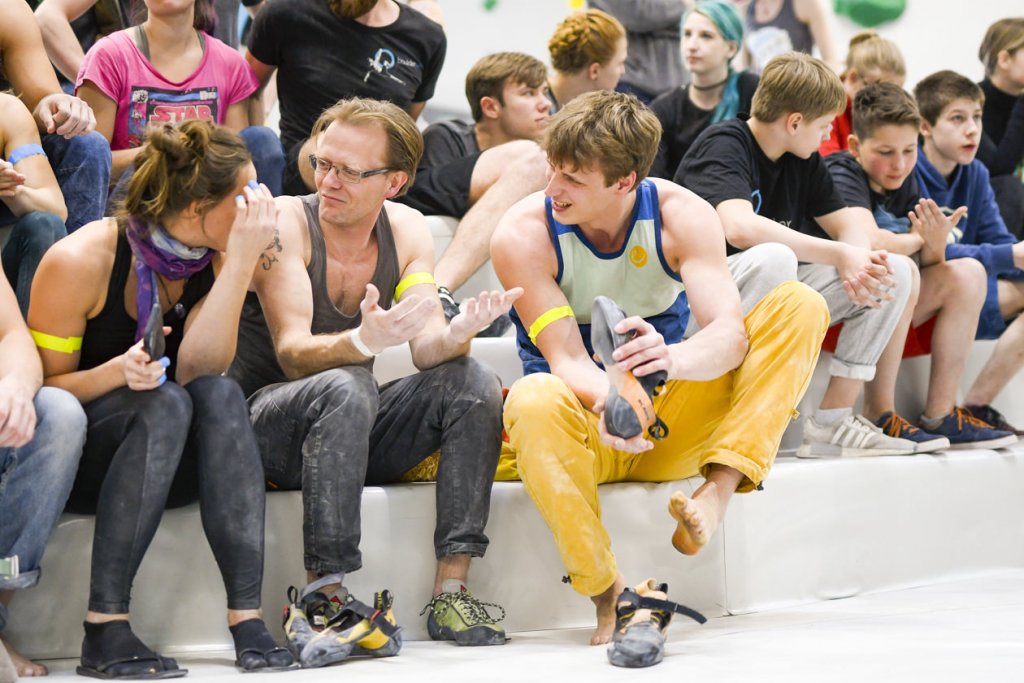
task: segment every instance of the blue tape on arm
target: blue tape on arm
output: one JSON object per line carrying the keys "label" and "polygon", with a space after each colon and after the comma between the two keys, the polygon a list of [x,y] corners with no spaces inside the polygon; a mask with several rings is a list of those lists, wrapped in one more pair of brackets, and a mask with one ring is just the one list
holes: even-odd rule
{"label": "blue tape on arm", "polygon": [[39,155],[46,156],[45,152],[41,146],[37,144],[25,144],[14,149],[9,156],[8,162],[15,165],[23,159],[30,156]]}

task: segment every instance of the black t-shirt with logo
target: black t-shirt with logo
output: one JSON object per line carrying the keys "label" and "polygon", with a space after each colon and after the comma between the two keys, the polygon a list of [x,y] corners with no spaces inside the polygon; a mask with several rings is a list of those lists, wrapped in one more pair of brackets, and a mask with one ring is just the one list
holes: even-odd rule
{"label": "black t-shirt with logo", "polygon": [[[834,185],[825,163],[816,151],[806,160],[786,152],[774,163],[762,151],[745,120],[735,119],[710,126],[694,142],[678,167],[673,180],[694,192],[714,206],[731,199],[744,199],[750,201],[755,213],[814,237],[830,239],[814,220],[805,220],[829,214],[847,206]],[[729,254],[739,251],[730,245]]]}
{"label": "black t-shirt with logo", "polygon": [[868,176],[854,157],[847,151],[840,151],[827,156],[825,160],[834,184],[848,206],[865,208],[872,212],[879,227],[895,233],[908,233],[910,226],[908,214],[921,198],[915,176],[912,172],[898,189],[882,194],[874,191],[870,188]]}
{"label": "black t-shirt with logo", "polygon": [[306,139],[321,112],[341,99],[356,96],[390,101],[405,110],[414,102],[424,102],[432,97],[445,58],[446,40],[442,28],[419,12],[400,4],[397,21],[383,27],[369,27],[352,20],[343,20],[334,15],[324,0],[274,0],[263,7],[255,18],[249,42],[249,50],[258,61],[278,68],[277,85],[281,111],[281,137],[286,150]]}
{"label": "black t-shirt with logo", "polygon": [[480,147],[475,135],[475,124],[457,119],[436,122],[430,125],[423,131],[424,145],[424,152],[419,167],[439,167],[480,152]]}

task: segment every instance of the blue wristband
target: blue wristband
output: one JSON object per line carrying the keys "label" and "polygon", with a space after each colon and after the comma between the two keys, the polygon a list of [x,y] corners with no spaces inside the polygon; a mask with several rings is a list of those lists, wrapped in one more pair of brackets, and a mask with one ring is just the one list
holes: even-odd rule
{"label": "blue wristband", "polygon": [[25,144],[14,149],[7,160],[10,164],[15,165],[23,159],[30,156],[39,155],[46,156],[45,152],[41,146],[37,144]]}

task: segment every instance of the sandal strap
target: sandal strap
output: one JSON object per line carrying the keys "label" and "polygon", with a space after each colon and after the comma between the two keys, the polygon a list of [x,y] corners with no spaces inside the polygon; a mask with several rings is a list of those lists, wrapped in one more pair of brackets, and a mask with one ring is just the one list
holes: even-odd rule
{"label": "sandal strap", "polygon": [[662,611],[668,613],[676,613],[681,614],[703,625],[708,619],[700,613],[692,609],[678,603],[671,601],[648,597],[640,597],[636,604],[637,609],[646,609]]}

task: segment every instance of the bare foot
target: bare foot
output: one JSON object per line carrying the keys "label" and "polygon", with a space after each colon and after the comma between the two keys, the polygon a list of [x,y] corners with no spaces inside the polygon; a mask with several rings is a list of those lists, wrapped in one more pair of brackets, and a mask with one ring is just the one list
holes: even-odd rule
{"label": "bare foot", "polygon": [[0,638],[0,644],[6,651],[17,673],[18,677],[28,677],[45,676],[49,674],[48,670],[44,665],[35,663],[26,658],[13,648],[7,640]]}
{"label": "bare foot", "polygon": [[597,625],[591,640],[591,645],[600,645],[610,643],[616,622],[616,601],[618,597],[627,586],[624,577],[619,573],[612,585],[604,592],[591,598],[596,607]]}
{"label": "bare foot", "polygon": [[672,537],[672,544],[680,552],[687,555],[695,555],[709,541],[718,524],[717,511],[710,497],[690,498],[678,491],[672,494],[669,504],[669,513],[678,521],[677,528]]}

